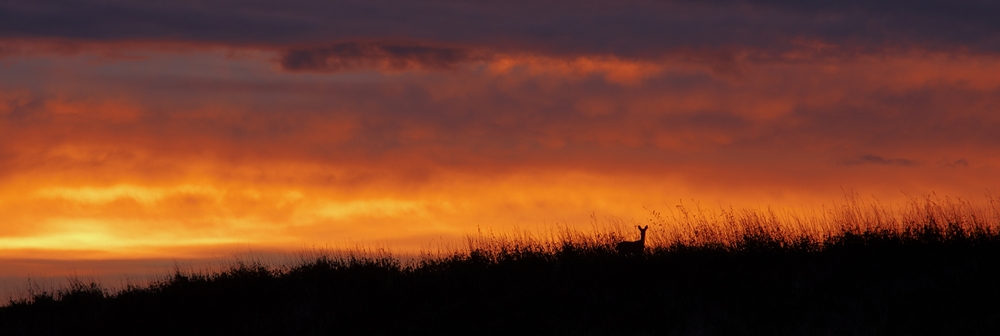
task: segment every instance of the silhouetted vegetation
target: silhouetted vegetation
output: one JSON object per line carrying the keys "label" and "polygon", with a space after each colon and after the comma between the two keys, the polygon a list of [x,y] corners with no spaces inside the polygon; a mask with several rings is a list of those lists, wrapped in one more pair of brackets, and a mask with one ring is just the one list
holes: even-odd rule
{"label": "silhouetted vegetation", "polygon": [[[615,231],[586,235],[567,233],[550,240],[503,237],[470,237],[469,250],[405,262],[380,253],[317,257],[292,267],[270,267],[256,262],[242,262],[225,271],[203,274],[179,272],[154,284],[110,293],[97,284],[80,281],[61,291],[33,293],[0,309],[0,335],[128,334],[133,335],[318,335],[505,334],[640,335],[736,334],[773,335],[857,334],[862,335],[911,334],[1000,335],[1000,240],[995,207],[983,211],[929,201],[911,217],[872,215],[870,210],[845,206],[829,217],[841,227],[822,235],[789,231],[769,221],[779,216],[765,212],[722,211],[723,224],[703,222],[683,209],[681,217],[665,220],[656,212],[651,224],[662,238],[640,255],[618,254],[614,244],[628,237]],[[685,234],[670,234],[663,225],[678,225]]]}

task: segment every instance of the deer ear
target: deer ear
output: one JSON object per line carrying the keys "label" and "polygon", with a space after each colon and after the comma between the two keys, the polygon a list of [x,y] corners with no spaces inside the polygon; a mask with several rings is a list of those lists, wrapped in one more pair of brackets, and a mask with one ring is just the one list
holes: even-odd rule
{"label": "deer ear", "polygon": [[641,229],[644,230],[648,229],[648,225],[647,225],[643,228]]}

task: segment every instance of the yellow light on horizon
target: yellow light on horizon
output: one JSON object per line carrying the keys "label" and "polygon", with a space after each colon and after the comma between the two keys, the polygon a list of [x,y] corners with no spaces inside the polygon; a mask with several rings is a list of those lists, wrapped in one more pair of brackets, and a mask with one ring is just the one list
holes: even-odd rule
{"label": "yellow light on horizon", "polygon": [[225,192],[209,186],[203,186],[188,184],[165,188],[161,187],[150,187],[126,184],[121,184],[109,187],[49,187],[40,189],[34,193],[34,197],[63,199],[83,203],[107,203],[122,199],[131,199],[144,204],[153,204],[173,195],[183,194],[205,196],[219,199]]}

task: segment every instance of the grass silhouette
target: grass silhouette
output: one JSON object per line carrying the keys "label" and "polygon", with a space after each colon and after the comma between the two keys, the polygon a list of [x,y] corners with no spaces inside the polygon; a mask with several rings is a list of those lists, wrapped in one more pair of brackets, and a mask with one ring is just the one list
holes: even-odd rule
{"label": "grass silhouette", "polygon": [[1000,334],[1000,208],[992,197],[983,207],[962,200],[929,198],[898,211],[854,200],[825,214],[822,220],[764,211],[689,211],[682,207],[669,218],[653,212],[646,254],[624,255],[615,252],[615,244],[637,233],[613,228],[588,234],[566,230],[547,240],[521,236],[476,235],[468,238],[468,250],[435,255],[404,262],[383,252],[315,256],[293,267],[271,267],[259,262],[236,262],[230,269],[209,273],[176,273],[148,286],[134,286],[112,293],[93,282],[77,281],[62,290],[33,292],[0,308],[0,335],[128,334],[159,335],[274,335],[521,334],[612,335],[737,334],[801,335],[806,334]]}

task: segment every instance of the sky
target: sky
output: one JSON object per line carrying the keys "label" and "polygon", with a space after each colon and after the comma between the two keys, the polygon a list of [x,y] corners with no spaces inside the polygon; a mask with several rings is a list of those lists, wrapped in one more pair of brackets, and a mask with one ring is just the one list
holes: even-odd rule
{"label": "sky", "polygon": [[19,262],[9,273],[52,273],[52,262],[126,260],[219,257],[240,249],[293,250],[335,246],[383,246],[399,251],[416,251],[454,242],[485,228],[499,230],[594,226],[594,220],[644,224],[651,214],[685,202],[711,207],[797,207],[829,204],[854,194],[888,203],[928,194],[975,198],[1000,188],[1000,6],[996,1],[401,1],[68,1],[0,0],[0,259]]}

